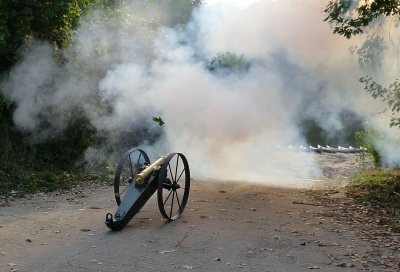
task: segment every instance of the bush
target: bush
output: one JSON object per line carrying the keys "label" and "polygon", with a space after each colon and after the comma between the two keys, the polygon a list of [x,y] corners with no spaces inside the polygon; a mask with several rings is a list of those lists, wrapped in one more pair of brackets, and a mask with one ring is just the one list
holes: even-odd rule
{"label": "bush", "polygon": [[244,55],[238,55],[228,52],[224,53],[218,54],[216,56],[211,59],[209,64],[208,67],[209,70],[215,72],[221,72],[227,74],[234,72],[245,72],[249,70],[250,66],[250,62],[246,59]]}
{"label": "bush", "polygon": [[400,208],[400,169],[385,169],[380,168],[364,171],[353,176],[349,185],[348,188],[349,195],[363,202],[369,203],[383,208],[387,208],[393,210]]}
{"label": "bush", "polygon": [[[383,135],[376,130],[370,129],[364,129],[366,130],[356,132],[355,134],[356,142],[357,147],[362,147],[366,150],[367,154],[371,155],[373,159],[374,167],[378,167],[382,166],[382,157],[378,150],[378,145],[381,140],[382,140],[383,136]],[[366,154],[363,152],[360,153],[360,160],[362,165],[364,165],[366,160]]]}

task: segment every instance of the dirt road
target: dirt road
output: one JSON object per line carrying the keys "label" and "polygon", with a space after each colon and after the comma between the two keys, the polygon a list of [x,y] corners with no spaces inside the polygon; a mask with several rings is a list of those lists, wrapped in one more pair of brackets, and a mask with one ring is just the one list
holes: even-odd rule
{"label": "dirt road", "polygon": [[[387,258],[381,254],[388,255],[385,242],[371,241],[361,234],[360,227],[347,220],[339,220],[327,215],[336,205],[323,206],[311,197],[309,190],[277,188],[247,183],[218,182],[193,180],[188,205],[184,214],[179,220],[169,223],[162,220],[154,196],[122,232],[110,232],[103,223],[106,213],[115,211],[116,206],[110,186],[76,188],[67,194],[55,195],[40,194],[13,201],[10,206],[0,208],[0,271],[173,271],[177,270],[210,271],[305,271],[313,270],[326,271],[397,271],[397,264],[385,265]],[[324,189],[332,184],[337,187],[346,183],[347,177],[357,169],[357,157],[346,155],[318,155],[316,159],[322,170],[324,180],[321,184]],[[334,197],[341,196],[339,191]]]}
{"label": "dirt road", "polygon": [[323,215],[325,207],[314,205],[305,190],[282,189],[267,187],[255,184],[227,183],[215,183],[193,180],[187,209],[179,220],[168,223],[161,220],[155,197],[152,198],[126,228],[119,232],[109,231],[103,222],[106,213],[115,211],[116,205],[112,197],[112,187],[106,186],[82,190],[74,195],[68,194],[56,196],[41,194],[14,201],[11,207],[0,207],[0,271],[129,271],[307,271],[311,270],[328,271],[396,271],[396,269],[385,269],[376,262],[368,262],[369,255],[373,259],[379,258],[369,242],[359,236],[351,225],[343,224]]}

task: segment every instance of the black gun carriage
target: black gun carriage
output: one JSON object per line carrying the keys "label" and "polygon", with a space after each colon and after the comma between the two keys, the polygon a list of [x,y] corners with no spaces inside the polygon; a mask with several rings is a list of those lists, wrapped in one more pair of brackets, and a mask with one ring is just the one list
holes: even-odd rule
{"label": "black gun carriage", "polygon": [[186,157],[180,153],[173,153],[166,157],[161,157],[151,164],[148,156],[143,150],[132,148],[123,155],[117,166],[114,182],[114,194],[118,207],[114,215],[109,212],[106,216],[105,224],[112,230],[121,230],[139,211],[157,190],[157,200],[160,213],[166,219],[170,221],[178,219],[182,214],[186,206],[188,199],[190,187],[190,172],[188,163]]}

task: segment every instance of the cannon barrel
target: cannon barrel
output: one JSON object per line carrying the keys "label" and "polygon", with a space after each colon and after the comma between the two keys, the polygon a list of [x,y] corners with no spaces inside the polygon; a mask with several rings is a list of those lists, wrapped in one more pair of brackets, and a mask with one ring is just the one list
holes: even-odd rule
{"label": "cannon barrel", "polygon": [[163,157],[161,157],[158,159],[138,174],[136,175],[135,179],[135,183],[138,185],[142,185],[145,181],[147,179],[152,175],[154,171],[158,169],[164,163],[166,159]]}

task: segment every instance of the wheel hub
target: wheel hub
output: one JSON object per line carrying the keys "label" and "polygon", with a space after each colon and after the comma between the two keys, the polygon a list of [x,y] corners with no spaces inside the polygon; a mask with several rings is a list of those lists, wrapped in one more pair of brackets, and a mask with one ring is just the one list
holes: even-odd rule
{"label": "wheel hub", "polygon": [[163,188],[167,189],[169,192],[171,189],[176,191],[177,190],[181,188],[181,187],[178,183],[174,182],[172,182],[170,178],[166,178],[165,182],[164,183]]}

